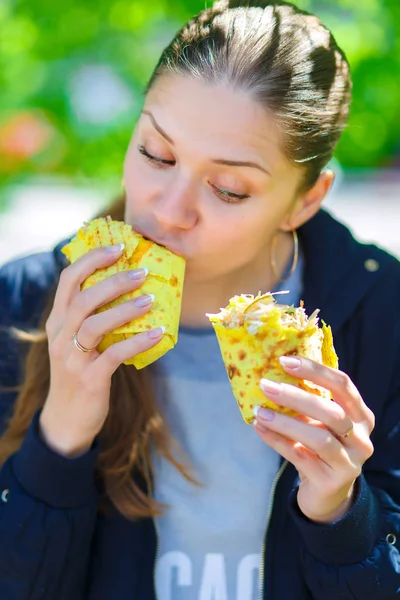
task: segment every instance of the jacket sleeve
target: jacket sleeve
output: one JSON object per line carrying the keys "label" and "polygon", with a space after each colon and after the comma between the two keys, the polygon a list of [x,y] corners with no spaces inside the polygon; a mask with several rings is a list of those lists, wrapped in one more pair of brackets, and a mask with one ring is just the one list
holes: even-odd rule
{"label": "jacket sleeve", "polygon": [[399,599],[400,587],[400,388],[386,404],[380,428],[379,436],[376,440],[374,454],[364,467],[364,471],[357,481],[355,501],[350,511],[338,522],[328,525],[314,524],[302,514],[296,502],[297,490],[293,490],[290,500],[289,510],[300,531],[304,543],[301,554],[302,563],[306,579],[314,600],[393,600]]}
{"label": "jacket sleeve", "polygon": [[[37,412],[18,452],[9,458],[0,469],[0,598],[6,600],[85,600],[90,548],[95,527],[98,504],[98,493],[94,480],[94,472],[99,450],[97,440],[85,455],[74,459],[65,458],[51,451],[40,437],[38,427],[39,412]],[[16,386],[23,377],[23,349],[8,333],[9,326],[25,327],[36,326],[42,310],[47,292],[58,276],[59,270],[53,252],[37,254],[8,263],[0,269],[0,436],[15,401],[16,393],[2,390],[1,386]]]}
{"label": "jacket sleeve", "polygon": [[5,427],[5,421],[10,414],[15,400],[15,392],[5,389],[17,385],[23,380],[24,362],[28,349],[28,344],[17,341],[11,334],[10,326],[25,329],[37,327],[44,309],[48,292],[56,285],[62,266],[57,259],[57,255],[54,251],[37,253],[13,260],[0,267],[0,436]]}
{"label": "jacket sleeve", "polygon": [[40,437],[38,429],[39,411],[35,416],[20,449],[3,464],[0,475],[0,598],[14,600],[85,600],[89,555],[96,519],[98,503],[98,492],[94,483],[94,470],[99,450],[97,441],[85,455],[72,459],[65,458],[51,451]]}

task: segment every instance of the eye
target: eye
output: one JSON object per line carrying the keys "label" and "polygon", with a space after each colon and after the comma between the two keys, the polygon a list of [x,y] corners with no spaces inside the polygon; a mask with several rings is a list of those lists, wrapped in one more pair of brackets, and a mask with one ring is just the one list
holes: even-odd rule
{"label": "eye", "polygon": [[[208,182],[215,192],[217,196],[227,203],[237,204],[241,202],[250,197],[250,195],[244,194],[242,195],[234,193],[222,188],[220,188]],[[149,154],[143,145],[139,145],[138,148],[139,153],[143,155],[146,160],[155,167],[163,169],[169,166],[174,166],[176,161],[171,161],[159,158]]]}
{"label": "eye", "polygon": [[170,161],[156,157],[148,153],[144,146],[139,144],[138,149],[139,153],[143,155],[147,161],[157,168],[164,168],[164,166],[173,166],[175,163],[175,161]]}
{"label": "eye", "polygon": [[236,194],[225,189],[219,188],[209,182],[211,187],[213,188],[218,196],[226,202],[234,204],[237,204],[251,197],[247,194],[239,195],[241,194]]}

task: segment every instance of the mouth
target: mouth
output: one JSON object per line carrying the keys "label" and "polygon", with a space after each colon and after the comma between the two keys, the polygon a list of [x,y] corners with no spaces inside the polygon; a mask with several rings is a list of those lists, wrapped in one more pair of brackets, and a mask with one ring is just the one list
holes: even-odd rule
{"label": "mouth", "polygon": [[181,256],[184,258],[182,251],[176,246],[172,243],[163,241],[159,238],[148,234],[139,227],[132,225],[132,229],[142,236],[146,239],[155,243],[171,251],[176,254]]}

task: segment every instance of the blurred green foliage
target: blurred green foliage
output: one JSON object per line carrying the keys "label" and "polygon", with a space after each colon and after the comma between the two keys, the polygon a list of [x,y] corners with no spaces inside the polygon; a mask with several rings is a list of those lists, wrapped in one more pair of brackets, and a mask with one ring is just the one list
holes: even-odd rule
{"label": "blurred green foliage", "polygon": [[[212,2],[202,0],[66,0],[58,3],[53,0],[0,0],[0,183],[4,184],[34,174],[54,173],[79,178],[111,178],[120,176],[124,154],[142,102],[142,91],[164,47],[187,19]],[[298,0],[297,5],[318,15],[331,29],[351,63],[354,88],[350,122],[335,155],[345,168],[389,166],[397,163],[400,150],[400,1],[395,0]]]}

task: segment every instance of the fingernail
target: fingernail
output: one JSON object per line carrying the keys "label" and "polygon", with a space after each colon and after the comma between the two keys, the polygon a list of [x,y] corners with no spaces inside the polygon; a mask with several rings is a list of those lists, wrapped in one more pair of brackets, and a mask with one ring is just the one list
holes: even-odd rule
{"label": "fingernail", "polygon": [[258,406],[254,407],[253,412],[257,420],[266,421],[271,421],[275,418],[275,414],[274,411]]}
{"label": "fingernail", "polygon": [[149,305],[154,302],[155,298],[154,294],[150,294],[146,295],[140,296],[133,301],[136,306],[140,307],[144,307]]}
{"label": "fingernail", "polygon": [[283,367],[294,370],[299,368],[301,365],[301,361],[300,359],[296,357],[291,357],[283,356],[278,359]]}
{"label": "fingernail", "polygon": [[148,331],[147,336],[151,339],[155,339],[162,336],[165,333],[166,329],[164,326],[162,326],[155,329]]}
{"label": "fingernail", "polygon": [[115,253],[120,252],[124,249],[125,245],[124,243],[121,243],[119,244],[106,247],[106,251],[111,253]]}
{"label": "fingernail", "polygon": [[128,277],[135,280],[135,279],[139,279],[143,278],[147,276],[149,271],[147,267],[146,267],[135,270],[129,271],[128,272]]}
{"label": "fingernail", "polygon": [[278,395],[281,391],[281,384],[278,382],[274,382],[266,379],[262,379],[260,382],[260,386],[261,388],[266,394],[271,395]]}

